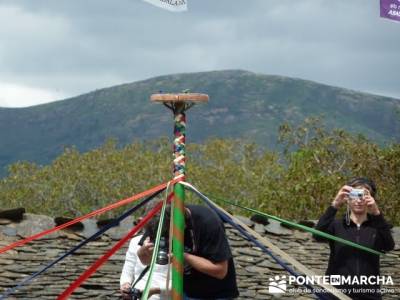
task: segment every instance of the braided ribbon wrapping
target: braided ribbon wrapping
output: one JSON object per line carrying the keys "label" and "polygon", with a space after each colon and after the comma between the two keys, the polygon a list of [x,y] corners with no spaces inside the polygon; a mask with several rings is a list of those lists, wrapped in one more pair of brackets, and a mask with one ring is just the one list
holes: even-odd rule
{"label": "braided ribbon wrapping", "polygon": [[185,172],[186,171],[185,166],[185,148],[186,126],[186,117],[184,112],[178,112],[175,114],[174,139],[174,168],[173,173],[174,171],[174,179],[178,179],[184,180]]}

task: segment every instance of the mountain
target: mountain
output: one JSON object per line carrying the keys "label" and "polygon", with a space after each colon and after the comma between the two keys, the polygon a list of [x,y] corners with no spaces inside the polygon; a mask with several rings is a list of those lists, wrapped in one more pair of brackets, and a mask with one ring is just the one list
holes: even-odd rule
{"label": "mountain", "polygon": [[186,89],[209,94],[211,102],[193,107],[187,114],[187,142],[198,142],[210,137],[243,137],[247,139],[272,148],[276,146],[277,127],[284,122],[300,123],[306,116],[323,116],[326,125],[364,134],[376,142],[400,141],[400,100],[358,92],[299,79],[259,74],[237,70],[228,70],[163,76],[141,81],[98,90],[66,100],[25,108],[0,108],[0,168],[4,170],[7,165],[18,160],[29,160],[42,164],[47,163],[61,153],[66,146],[74,145],[82,152],[101,145],[107,138],[116,137],[121,144],[129,143],[134,139],[151,139],[163,136],[172,136],[173,123],[172,114],[162,105],[149,102],[150,94],[158,92],[179,92]]}

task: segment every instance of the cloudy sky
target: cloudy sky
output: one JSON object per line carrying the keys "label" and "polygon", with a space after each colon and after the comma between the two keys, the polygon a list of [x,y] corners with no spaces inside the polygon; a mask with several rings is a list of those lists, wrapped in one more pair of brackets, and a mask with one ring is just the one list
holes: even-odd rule
{"label": "cloudy sky", "polygon": [[31,105],[63,99],[101,88],[166,74],[228,69],[242,69],[265,74],[273,74],[307,79],[331,85],[400,98],[400,24],[379,17],[379,0],[296,0],[188,0],[189,11],[182,13],[174,13],[154,7],[140,0],[0,0],[0,106],[14,107]]}

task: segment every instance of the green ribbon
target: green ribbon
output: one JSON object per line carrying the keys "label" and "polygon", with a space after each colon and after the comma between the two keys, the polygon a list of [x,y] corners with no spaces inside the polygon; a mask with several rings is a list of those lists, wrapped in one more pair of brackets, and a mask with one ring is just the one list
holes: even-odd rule
{"label": "green ribbon", "polygon": [[385,256],[386,254],[364,246],[342,238],[311,228],[300,224],[296,223],[274,216],[268,214],[251,208],[246,207],[218,197],[210,196],[215,199],[240,208],[254,213],[277,221],[283,224],[312,233],[313,234],[333,241],[341,243],[345,245],[350,246],[369,253],[377,255],[381,255]]}
{"label": "green ribbon", "polygon": [[156,260],[159,249],[159,244],[160,242],[163,225],[164,218],[166,210],[167,201],[168,197],[169,184],[168,182],[166,189],[166,194],[161,211],[160,216],[154,247],[151,261],[149,271],[149,275],[146,283],[145,288],[142,294],[141,300],[147,300],[148,298],[149,293],[154,270],[154,267],[156,263]]}

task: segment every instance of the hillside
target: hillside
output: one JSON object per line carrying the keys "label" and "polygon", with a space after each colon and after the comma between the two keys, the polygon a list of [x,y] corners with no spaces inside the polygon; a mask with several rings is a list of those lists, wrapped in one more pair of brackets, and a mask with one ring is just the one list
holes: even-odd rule
{"label": "hillside", "polygon": [[0,108],[0,166],[3,176],[6,165],[19,160],[28,160],[46,164],[61,153],[66,146],[74,145],[82,152],[101,145],[107,138],[114,137],[123,145],[135,139],[152,139],[156,137],[172,135],[172,115],[161,105],[150,103],[149,96],[156,92],[178,92],[185,89],[209,94],[211,100],[209,104],[196,106],[188,114],[188,142],[198,142],[210,137],[241,137],[272,148],[276,147],[277,128],[284,122],[298,123],[308,116],[323,116],[324,122],[330,127],[342,128],[365,135],[373,140],[381,143],[400,139],[400,100],[357,92],[298,79],[258,74],[245,71],[232,70],[162,76],[146,80],[98,90],[65,100],[27,108]]}

